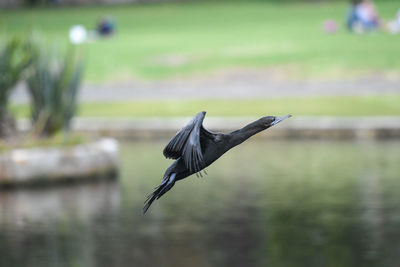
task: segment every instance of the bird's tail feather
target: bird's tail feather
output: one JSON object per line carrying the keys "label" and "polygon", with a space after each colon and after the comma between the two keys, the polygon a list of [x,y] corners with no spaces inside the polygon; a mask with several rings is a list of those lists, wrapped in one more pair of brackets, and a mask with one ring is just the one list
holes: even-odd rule
{"label": "bird's tail feather", "polygon": [[161,183],[158,187],[156,187],[154,192],[149,195],[145,201],[145,205],[143,208],[143,214],[145,214],[153,202],[154,200],[158,199],[168,191],[174,186],[175,182],[176,173],[172,173],[170,174],[165,176]]}

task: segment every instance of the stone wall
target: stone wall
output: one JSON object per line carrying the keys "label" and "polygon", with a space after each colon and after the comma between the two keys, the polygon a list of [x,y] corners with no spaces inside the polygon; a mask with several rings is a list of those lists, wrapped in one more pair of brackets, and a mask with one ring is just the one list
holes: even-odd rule
{"label": "stone wall", "polygon": [[0,153],[0,185],[27,184],[39,182],[56,182],[66,180],[81,180],[85,178],[107,177],[110,174],[114,174],[118,173],[119,163],[119,143],[115,140],[111,138],[104,138],[95,142],[86,144],[82,144],[64,148],[60,147],[28,148],[14,149],[8,152]]}

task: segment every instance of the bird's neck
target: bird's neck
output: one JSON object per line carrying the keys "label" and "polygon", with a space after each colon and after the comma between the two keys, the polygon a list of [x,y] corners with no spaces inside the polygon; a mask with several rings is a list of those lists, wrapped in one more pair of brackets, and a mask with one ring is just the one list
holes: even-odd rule
{"label": "bird's neck", "polygon": [[232,147],[233,147],[240,144],[252,136],[268,128],[264,126],[257,121],[251,123],[240,129],[230,133]]}

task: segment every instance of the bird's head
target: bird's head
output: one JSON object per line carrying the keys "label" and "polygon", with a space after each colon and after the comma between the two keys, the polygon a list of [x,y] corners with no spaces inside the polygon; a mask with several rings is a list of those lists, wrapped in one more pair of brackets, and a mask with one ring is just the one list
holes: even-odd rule
{"label": "bird's head", "polygon": [[275,125],[284,120],[291,117],[292,115],[289,114],[289,115],[279,117],[271,116],[267,116],[260,119],[259,122],[266,128],[268,128]]}

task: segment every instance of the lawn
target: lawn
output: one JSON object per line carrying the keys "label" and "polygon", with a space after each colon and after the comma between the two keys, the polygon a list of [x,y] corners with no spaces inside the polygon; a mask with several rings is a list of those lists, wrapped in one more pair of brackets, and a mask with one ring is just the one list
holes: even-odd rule
{"label": "lawn", "polygon": [[[80,105],[78,115],[82,117],[107,117],[111,118],[122,117],[159,117],[182,116],[192,116],[202,110],[206,110],[209,116],[254,116],[277,115],[284,115],[289,113],[295,116],[306,116],[310,115],[319,116],[400,116],[400,95],[387,96],[351,97],[347,96],[333,97],[284,98],[272,99],[246,100],[185,100],[163,101],[154,100],[150,101],[95,103],[84,103]],[[27,117],[29,113],[28,107],[24,105],[14,105],[11,110],[19,117]]]}
{"label": "lawn", "polygon": [[[62,44],[66,44],[69,28],[75,24],[81,24],[90,29],[94,28],[97,20],[103,15],[113,15],[117,24],[117,34],[111,38],[88,43],[82,46],[87,55],[86,80],[94,82],[145,79],[159,79],[179,76],[204,75],[219,69],[238,67],[269,68],[276,67],[291,69],[290,73],[301,77],[340,78],[375,72],[387,72],[398,75],[400,67],[400,36],[379,33],[363,35],[351,34],[344,29],[344,20],[348,2],[304,3],[282,4],[257,1],[208,1],[198,3],[143,4],[124,6],[116,6],[7,10],[0,10],[0,32],[11,34],[23,34],[30,30],[37,30],[47,37]],[[397,1],[378,2],[379,12],[384,19],[393,18],[399,6]],[[339,25],[339,31],[331,36],[326,34],[321,30],[323,21],[330,18],[335,19]]]}

